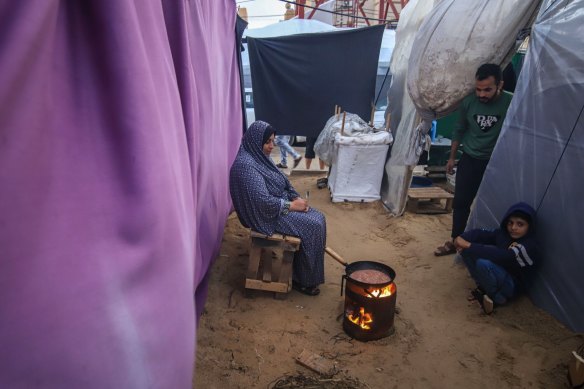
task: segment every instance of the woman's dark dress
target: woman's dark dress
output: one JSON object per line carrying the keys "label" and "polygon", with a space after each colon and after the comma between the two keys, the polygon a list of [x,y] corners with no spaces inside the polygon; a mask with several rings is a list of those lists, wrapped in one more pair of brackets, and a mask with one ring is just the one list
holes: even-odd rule
{"label": "woman's dark dress", "polygon": [[326,222],[323,214],[311,207],[308,212],[292,212],[282,214],[284,201],[291,201],[300,196],[294,189],[285,175],[281,173],[270,158],[263,153],[263,141],[264,133],[269,125],[261,121],[256,121],[249,128],[244,135],[240,149],[230,171],[230,191],[232,200],[240,221],[244,226],[269,236],[276,232],[299,237],[302,240],[300,250],[295,254],[293,268],[293,280],[306,288],[324,283],[324,250],[326,243]]}

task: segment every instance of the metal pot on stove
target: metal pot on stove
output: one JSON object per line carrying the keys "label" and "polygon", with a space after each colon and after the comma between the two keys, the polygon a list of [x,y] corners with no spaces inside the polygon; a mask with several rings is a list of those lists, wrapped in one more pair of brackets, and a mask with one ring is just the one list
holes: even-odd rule
{"label": "metal pot on stove", "polygon": [[394,281],[396,274],[392,268],[382,263],[371,261],[359,261],[348,264],[342,257],[329,247],[325,247],[325,252],[345,267],[345,273],[342,277],[341,284],[341,295],[345,294],[343,328],[348,335],[358,340],[365,341],[380,339],[394,333],[394,320],[397,291],[397,287]]}

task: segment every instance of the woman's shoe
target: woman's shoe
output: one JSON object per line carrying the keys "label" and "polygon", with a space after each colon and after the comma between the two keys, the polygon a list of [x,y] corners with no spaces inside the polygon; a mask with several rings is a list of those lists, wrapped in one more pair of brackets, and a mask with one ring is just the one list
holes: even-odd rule
{"label": "woman's shoe", "polygon": [[319,288],[316,286],[308,287],[304,287],[297,283],[293,281],[293,289],[297,291],[306,295],[313,296],[317,296],[320,292]]}

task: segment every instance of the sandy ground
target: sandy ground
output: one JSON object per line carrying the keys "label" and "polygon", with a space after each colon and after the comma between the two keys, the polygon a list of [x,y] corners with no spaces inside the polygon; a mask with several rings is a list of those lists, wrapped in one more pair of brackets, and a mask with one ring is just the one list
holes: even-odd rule
{"label": "sandy ground", "polygon": [[[309,189],[311,205],[321,210],[327,218],[328,244],[348,261],[371,260],[382,262],[395,269],[398,292],[394,335],[383,339],[364,343],[350,338],[342,330],[343,299],[340,295],[340,281],[345,268],[329,257],[325,257],[325,282],[318,297],[309,297],[292,290],[286,300],[276,300],[270,292],[253,291],[251,298],[243,295],[250,233],[242,227],[233,213],[228,220],[220,253],[211,271],[209,298],[199,326],[194,388],[270,388],[274,387],[353,388],[568,388],[566,375],[570,352],[583,342],[581,335],[574,334],[524,297],[496,310],[490,317],[483,314],[478,304],[466,301],[468,290],[474,286],[463,267],[454,263],[453,256],[435,257],[432,251],[448,237],[451,221],[451,215],[424,215],[407,213],[399,218],[391,217],[379,203],[331,203],[329,191],[316,189],[316,179],[322,175],[295,173],[290,179],[300,194]],[[304,349],[323,356],[334,364],[339,372],[332,377],[322,377],[294,361]]]}

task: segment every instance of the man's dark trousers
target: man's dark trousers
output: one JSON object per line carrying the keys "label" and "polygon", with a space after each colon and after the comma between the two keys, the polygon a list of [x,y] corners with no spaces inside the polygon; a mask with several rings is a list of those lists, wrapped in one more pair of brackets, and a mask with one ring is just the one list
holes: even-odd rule
{"label": "man's dark trousers", "polygon": [[456,174],[455,187],[455,191],[453,203],[453,213],[452,238],[455,238],[464,232],[470,213],[470,208],[479,188],[481,182],[486,168],[489,161],[488,159],[478,159],[471,157],[464,152],[458,163]]}

